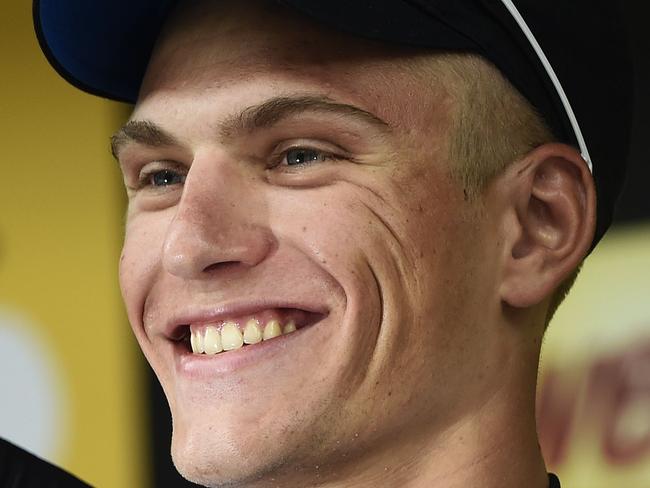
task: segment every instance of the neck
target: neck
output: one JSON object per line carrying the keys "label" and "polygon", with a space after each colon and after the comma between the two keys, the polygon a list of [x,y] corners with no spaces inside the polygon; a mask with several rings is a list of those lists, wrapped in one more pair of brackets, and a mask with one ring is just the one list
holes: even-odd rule
{"label": "neck", "polygon": [[525,373],[520,372],[515,376],[523,376],[509,382],[478,406],[467,411],[464,415],[441,431],[431,432],[424,427],[415,432],[406,433],[399,439],[392,439],[372,452],[368,451],[363,459],[358,459],[347,469],[337,470],[335,479],[325,482],[326,475],[320,478],[322,483],[311,485],[326,488],[374,488],[378,486],[412,488],[463,488],[471,486],[485,488],[548,488],[548,479],[536,432],[535,413],[535,385]]}
{"label": "neck", "polygon": [[486,411],[491,405],[486,404],[486,410],[473,417],[463,419],[437,436],[435,440],[409,438],[401,439],[398,445],[393,442],[389,448],[357,464],[348,478],[321,486],[329,488],[357,487],[361,488],[381,486],[411,488],[463,488],[471,486],[486,488],[512,488],[524,486],[532,488],[548,488],[548,478],[536,435],[534,418],[523,418],[515,411]]}

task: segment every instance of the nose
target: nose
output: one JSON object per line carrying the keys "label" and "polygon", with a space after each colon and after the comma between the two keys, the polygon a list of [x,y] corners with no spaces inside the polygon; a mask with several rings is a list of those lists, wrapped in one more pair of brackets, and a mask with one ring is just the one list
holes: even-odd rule
{"label": "nose", "polygon": [[201,279],[220,269],[235,266],[253,267],[263,261],[273,248],[274,240],[270,230],[262,224],[263,204],[250,180],[250,176],[223,157],[212,156],[195,158],[186,179],[181,198],[167,230],[163,246],[163,268],[172,275],[185,279]]}

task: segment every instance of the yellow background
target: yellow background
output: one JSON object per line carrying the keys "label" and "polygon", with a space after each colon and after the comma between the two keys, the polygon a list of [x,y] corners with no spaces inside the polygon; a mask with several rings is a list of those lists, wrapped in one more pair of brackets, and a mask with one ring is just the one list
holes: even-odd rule
{"label": "yellow background", "polygon": [[[559,474],[563,485],[572,488],[650,488],[650,222],[642,225],[613,228],[589,258],[571,293],[554,318],[546,337],[542,354],[539,392],[543,391],[549,373],[554,370],[567,403],[558,408],[571,422],[566,428],[566,452],[561,462],[549,464],[549,468]],[[641,454],[618,462],[607,457],[603,444],[607,436],[607,422],[613,422],[629,442],[646,445]],[[609,374],[634,384],[634,394],[621,410],[612,412],[621,383],[607,383]],[[557,404],[561,398],[556,395],[552,399]],[[542,442],[547,433],[541,428]]]}
{"label": "yellow background", "polygon": [[[40,53],[32,28],[30,1],[2,1],[0,7],[0,127],[1,153],[0,206],[0,305],[25,314],[43,329],[40,333],[52,347],[67,385],[67,433],[57,440],[58,452],[52,460],[93,484],[102,487],[142,487],[150,468],[146,457],[145,388],[144,368],[124,315],[117,284],[117,266],[121,241],[124,203],[119,172],[108,151],[108,137],[127,113],[125,107],[81,94],[57,76]],[[3,370],[0,374],[16,374],[20,372]]]}

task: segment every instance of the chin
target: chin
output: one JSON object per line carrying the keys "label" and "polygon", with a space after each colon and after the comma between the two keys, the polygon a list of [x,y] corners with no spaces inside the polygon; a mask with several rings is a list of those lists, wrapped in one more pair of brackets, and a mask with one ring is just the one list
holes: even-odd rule
{"label": "chin", "polygon": [[249,487],[265,478],[273,477],[272,473],[282,466],[283,462],[274,462],[272,458],[281,457],[274,448],[279,447],[277,441],[270,445],[258,442],[269,438],[257,432],[249,432],[247,437],[243,432],[224,431],[216,425],[182,426],[174,422],[171,451],[172,459],[176,468],[181,475],[191,482],[210,487]]}
{"label": "chin", "polygon": [[199,485],[211,487],[226,487],[246,486],[246,482],[254,475],[245,471],[252,466],[246,466],[247,462],[246,457],[227,455],[223,452],[223,444],[210,442],[202,436],[188,437],[181,437],[174,434],[172,442],[171,456],[175,467],[184,478]]}

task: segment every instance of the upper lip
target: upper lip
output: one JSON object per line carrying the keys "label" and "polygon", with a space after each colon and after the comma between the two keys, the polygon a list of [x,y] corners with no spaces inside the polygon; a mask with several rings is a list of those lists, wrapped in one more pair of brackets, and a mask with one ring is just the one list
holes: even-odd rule
{"label": "upper lip", "polygon": [[191,324],[216,322],[230,318],[251,315],[265,310],[279,308],[286,308],[302,310],[324,316],[330,312],[323,305],[285,300],[249,300],[247,301],[236,301],[207,306],[188,306],[174,313],[165,324],[163,332],[166,337],[172,340],[179,340],[179,329]]}

